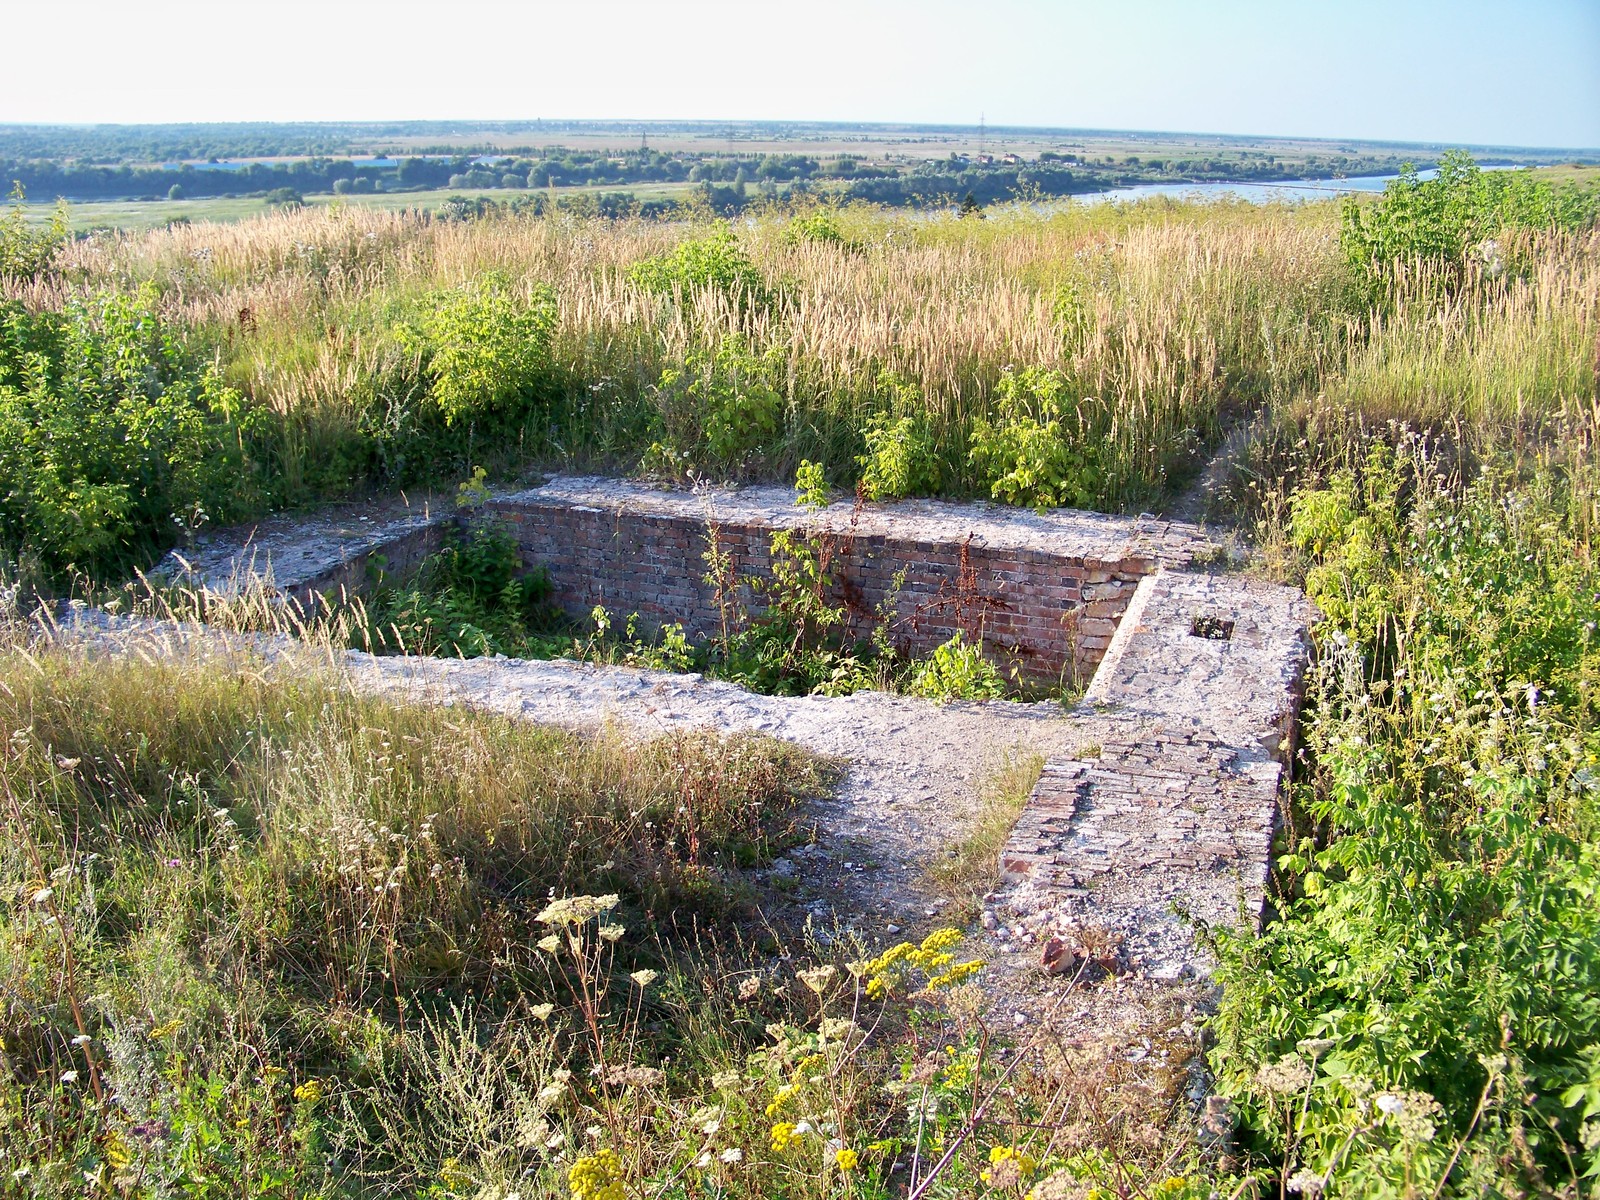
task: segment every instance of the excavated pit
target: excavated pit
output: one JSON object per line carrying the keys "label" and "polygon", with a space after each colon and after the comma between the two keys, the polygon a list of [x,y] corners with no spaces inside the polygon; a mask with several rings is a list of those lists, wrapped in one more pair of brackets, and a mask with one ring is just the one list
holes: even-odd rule
{"label": "excavated pit", "polygon": [[[1206,976],[1208,964],[1193,923],[1258,922],[1309,647],[1310,607],[1301,592],[1206,567],[1227,557],[1200,526],[1178,522],[923,501],[799,511],[788,489],[670,491],[608,478],[554,478],[543,486],[496,496],[486,508],[514,526],[526,562],[550,572],[556,604],[579,618],[597,606],[710,636],[722,617],[705,552],[713,544],[741,577],[766,571],[774,532],[801,532],[826,553],[841,601],[863,622],[892,607],[895,637],[906,651],[924,652],[959,630],[982,633],[994,656],[1037,683],[1090,680],[1080,704],[994,702],[942,704],[869,692],[842,698],[770,698],[696,676],[558,662],[384,658],[348,653],[355,684],[430,702],[471,704],[568,727],[617,723],[642,735],[689,726],[768,733],[849,762],[840,790],[813,813],[818,835],[761,874],[772,893],[825,925],[883,941],[943,919],[942,903],[926,885],[925,869],[975,826],[984,780],[1016,755],[1042,754],[1043,771],[1000,856],[1002,886],[984,899],[980,922],[995,971],[1020,1023],[1038,1014],[1052,987],[1039,955],[1070,965],[1080,943],[1117,946],[1117,978],[1159,988]],[[394,573],[421,560],[459,518],[414,507],[343,511],[305,523],[283,519],[217,535],[171,565],[189,583],[224,592],[260,582],[300,599],[360,587],[374,554]]]}

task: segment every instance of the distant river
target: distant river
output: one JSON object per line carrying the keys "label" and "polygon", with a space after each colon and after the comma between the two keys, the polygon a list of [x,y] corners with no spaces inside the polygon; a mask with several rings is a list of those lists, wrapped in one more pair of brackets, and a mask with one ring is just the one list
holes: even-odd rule
{"label": "distant river", "polygon": [[[1200,200],[1237,199],[1255,203],[1293,202],[1324,199],[1344,194],[1382,192],[1387,184],[1399,176],[1388,174],[1330,179],[1302,179],[1264,183],[1201,182],[1191,183],[1138,185],[1072,196],[1073,201],[1092,203],[1114,201],[1125,202],[1164,197]],[[1420,179],[1434,178],[1438,171],[1429,169],[1418,172]],[[1484,170],[1518,169],[1512,166],[1484,166]]]}

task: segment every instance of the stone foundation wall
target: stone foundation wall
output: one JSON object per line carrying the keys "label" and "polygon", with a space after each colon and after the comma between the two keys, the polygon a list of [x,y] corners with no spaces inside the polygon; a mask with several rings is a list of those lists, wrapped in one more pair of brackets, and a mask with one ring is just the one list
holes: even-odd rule
{"label": "stone foundation wall", "polygon": [[[994,656],[1036,683],[1086,678],[1103,655],[1140,580],[1165,563],[1187,563],[1207,542],[1193,526],[1073,513],[1037,515],[983,506],[914,502],[883,506],[835,505],[821,512],[801,512],[785,488],[694,494],[613,480],[559,478],[542,487],[495,500],[489,508],[515,526],[526,563],[549,570],[557,604],[579,619],[601,605],[618,618],[637,612],[648,627],[678,621],[695,636],[715,636],[723,618],[706,553],[713,537],[732,577],[770,577],[772,536],[786,530],[804,537],[833,577],[833,600],[847,609],[854,633],[865,637],[883,607],[893,612],[891,630],[899,647],[922,654],[959,631],[982,637]],[[743,588],[730,601],[758,612],[763,597]]]}

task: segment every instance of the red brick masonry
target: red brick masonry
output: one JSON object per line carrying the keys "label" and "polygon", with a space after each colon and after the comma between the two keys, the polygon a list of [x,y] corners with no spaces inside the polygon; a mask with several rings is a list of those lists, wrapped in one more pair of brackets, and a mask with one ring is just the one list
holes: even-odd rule
{"label": "red brick masonry", "polygon": [[[1064,512],[1037,514],[989,506],[920,501],[888,505],[835,504],[820,513],[798,510],[788,489],[766,488],[690,493],[611,479],[557,478],[544,486],[494,500],[489,508],[515,525],[526,563],[549,570],[561,608],[583,618],[598,604],[618,618],[637,612],[647,627],[677,621],[695,636],[713,636],[722,620],[706,554],[713,537],[736,577],[769,574],[772,535],[784,529],[802,534],[826,561],[834,581],[834,599],[848,608],[855,631],[864,637],[880,609],[891,604],[893,637],[906,651],[923,654],[958,631],[980,634],[995,658],[1016,663],[1024,676],[1037,682],[1086,678],[1100,660],[1140,579],[1162,566],[1183,566],[1211,546],[1199,528],[1172,522]],[[756,610],[760,597],[741,589],[738,602]]]}

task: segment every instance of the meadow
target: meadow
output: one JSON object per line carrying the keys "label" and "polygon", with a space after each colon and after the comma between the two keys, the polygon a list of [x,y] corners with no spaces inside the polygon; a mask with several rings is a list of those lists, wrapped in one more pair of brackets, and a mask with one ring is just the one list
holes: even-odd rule
{"label": "meadow", "polygon": [[[1458,159],[1438,184],[1404,181],[1371,206],[1148,203],[954,216],[827,208],[765,209],[736,224],[546,216],[452,221],[344,207],[71,240],[13,219],[0,242],[0,534],[15,585],[0,688],[5,724],[0,1105],[0,1195],[201,1195],[1078,1197],[1593,1195],[1600,1172],[1600,727],[1599,474],[1600,243],[1593,194],[1490,178]],[[353,697],[317,657],[94,657],[42,641],[22,619],[31,599],[112,583],[208,526],[327,499],[473,479],[556,469],[628,471],[668,479],[794,480],[880,499],[933,494],[1025,505],[1209,513],[1253,544],[1252,569],[1303,584],[1325,614],[1264,932],[1213,932],[1224,992],[1207,1028],[1218,1103],[1196,1122],[1183,1073],[1102,1057],[1092,1043],[994,1029],[955,930],[905,944],[854,945],[763,926],[740,874],[795,836],[792,816],[832,769],[773,743],[681,739],[640,746]]]}

